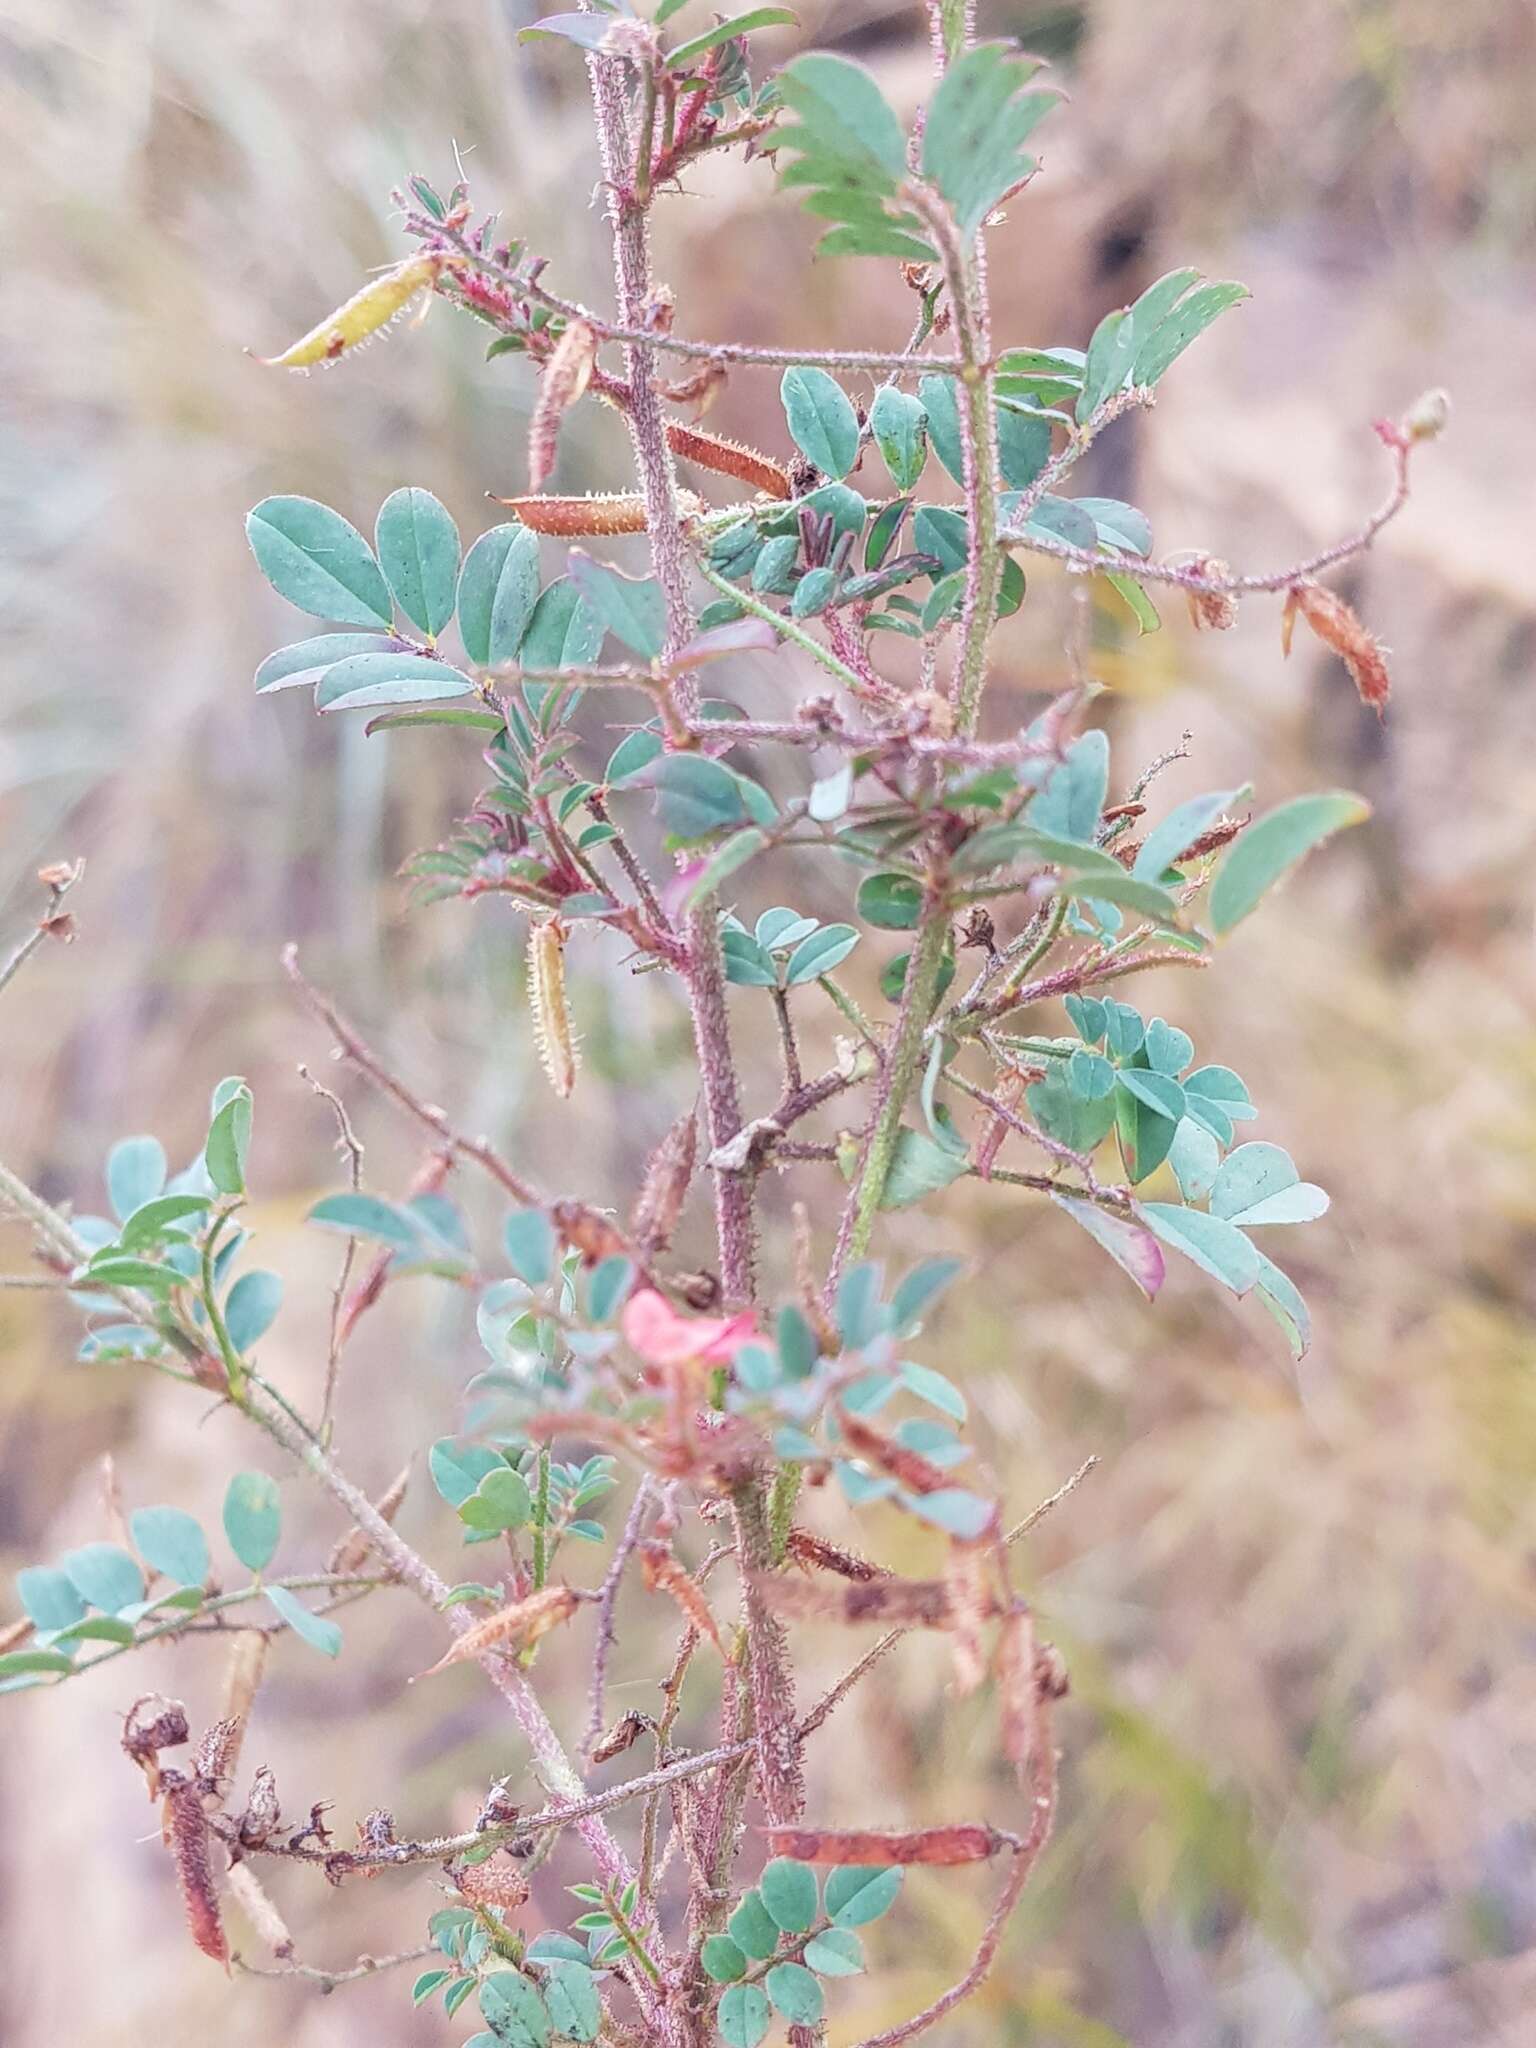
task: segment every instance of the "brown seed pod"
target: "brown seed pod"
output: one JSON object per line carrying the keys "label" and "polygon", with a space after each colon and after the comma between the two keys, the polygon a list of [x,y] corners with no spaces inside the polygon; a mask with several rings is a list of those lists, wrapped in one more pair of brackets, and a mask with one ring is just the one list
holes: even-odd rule
{"label": "brown seed pod", "polygon": [[196,1946],[207,1955],[228,1967],[229,1953],[221,1918],[210,1850],[210,1832],[201,1794],[195,1782],[181,1779],[168,1790],[162,1809],[162,1836],[175,1865],[189,1927]]}
{"label": "brown seed pod", "polygon": [[1039,1692],[1036,1673],[1036,1641],[1032,1617],[1026,1608],[1019,1606],[1005,1618],[998,1638],[992,1670],[999,1691],[1002,1713],[1002,1747],[1005,1755],[1022,1773],[1032,1760],[1039,1730]]}
{"label": "brown seed pod", "polygon": [[656,1258],[670,1246],[693,1173],[697,1147],[697,1117],[691,1109],[677,1119],[649,1157],[641,1190],[631,1218],[631,1235],[637,1247],[648,1261]]}
{"label": "brown seed pod", "polygon": [[[1228,630],[1236,624],[1238,616],[1238,599],[1231,591],[1205,591],[1187,590],[1186,594],[1191,621],[1196,630]],[[1188,565],[1197,574],[1214,582],[1222,582],[1231,578],[1231,570],[1227,563],[1213,556],[1201,556]]]}
{"label": "brown seed pod", "polygon": [[793,495],[790,475],[779,462],[754,449],[677,421],[666,423],[666,438],[674,454],[719,474],[730,476],[775,499],[784,500]]}
{"label": "brown seed pod", "polygon": [[646,507],[640,494],[590,494],[574,496],[539,496],[495,497],[494,502],[513,510],[522,523],[536,533],[573,538],[645,533],[646,529]]}
{"label": "brown seed pod", "polygon": [[579,1606],[580,1596],[570,1587],[560,1584],[548,1586],[505,1608],[463,1633],[436,1664],[417,1676],[426,1677],[490,1650],[512,1651],[529,1647],[552,1629],[569,1619]]}
{"label": "brown seed pod", "polygon": [[1008,1844],[1007,1838],[985,1825],[959,1823],[916,1831],[830,1830],[773,1827],[764,1831],[772,1855],[820,1865],[952,1867],[986,1860]]}
{"label": "brown seed pod", "polygon": [[661,1590],[672,1600],[692,1627],[709,1640],[723,1660],[728,1654],[717,1624],[703,1592],[664,1541],[653,1538],[638,1545],[643,1579],[648,1590]]}
{"label": "brown seed pod", "polygon": [[641,1736],[656,1725],[652,1717],[636,1710],[631,1710],[624,1714],[593,1748],[589,1760],[595,1765],[604,1763],[626,1752]]}
{"label": "brown seed pod", "polygon": [[884,1569],[852,1553],[848,1552],[803,1528],[795,1527],[789,1531],[786,1543],[786,1555],[807,1569],[816,1568],[855,1582],[865,1583],[887,1577]]}
{"label": "brown seed pod", "polygon": [[1289,655],[1295,616],[1300,612],[1314,633],[1339,655],[1354,682],[1361,699],[1381,716],[1390,693],[1390,676],[1383,647],[1339,594],[1307,578],[1290,586],[1282,619],[1282,647]]}
{"label": "brown seed pod", "polygon": [[944,1581],[914,1581],[888,1576],[860,1582],[833,1584],[785,1575],[763,1574],[754,1581],[766,1603],[780,1613],[794,1619],[825,1619],[848,1623],[880,1623],[885,1625],[949,1629],[953,1621],[950,1589]]}
{"label": "brown seed pod", "polygon": [[597,337],[592,327],[582,320],[570,320],[544,366],[538,400],[529,419],[529,489],[537,493],[554,469],[560,423],[566,413],[587,390],[596,361]]}

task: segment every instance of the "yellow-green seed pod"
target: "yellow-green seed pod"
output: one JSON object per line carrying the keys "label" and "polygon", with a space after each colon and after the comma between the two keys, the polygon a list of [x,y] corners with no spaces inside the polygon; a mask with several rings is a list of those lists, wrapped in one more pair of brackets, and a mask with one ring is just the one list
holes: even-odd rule
{"label": "yellow-green seed pod", "polygon": [[529,991],[537,1047],[543,1068],[556,1094],[565,1100],[573,1093],[578,1063],[578,1050],[566,997],[564,955],[567,927],[555,916],[534,924],[529,933],[527,964]]}
{"label": "yellow-green seed pod", "polygon": [[385,328],[403,312],[418,295],[434,286],[448,259],[438,254],[425,254],[410,259],[377,276],[328,317],[279,356],[255,359],[267,366],[300,369],[330,362]]}

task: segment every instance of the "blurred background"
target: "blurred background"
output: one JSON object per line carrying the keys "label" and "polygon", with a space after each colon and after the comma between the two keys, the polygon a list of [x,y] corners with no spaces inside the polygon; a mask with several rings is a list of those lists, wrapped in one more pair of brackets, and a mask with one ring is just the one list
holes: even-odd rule
{"label": "blurred background", "polygon": [[[1536,2038],[1536,987],[1530,879],[1536,833],[1536,271],[1536,12],[1523,0],[1293,0],[1284,8],[1190,0],[984,5],[983,26],[1048,54],[1073,100],[1042,136],[1045,172],[992,243],[999,341],[1083,345],[1096,319],[1176,262],[1247,280],[1255,295],[1178,365],[1154,414],[1120,429],[1094,483],[1146,505],[1159,542],[1274,568],[1352,527],[1386,481],[1369,421],[1443,382],[1456,401],[1451,434],[1422,455],[1410,509],[1338,582],[1395,650],[1396,698],[1381,728],[1316,642],[1281,659],[1277,606],[1250,602],[1235,632],[1195,638],[1180,610],[1139,643],[1102,620],[1095,655],[1122,780],[1189,732],[1165,800],[1253,775],[1265,806],[1311,785],[1361,787],[1377,809],[1226,946],[1213,974],[1153,977],[1136,994],[1250,1079],[1270,1137],[1334,1193],[1331,1216],[1283,1249],[1313,1303],[1318,1341],[1297,1370],[1263,1314],[1180,1272],[1153,1310],[1067,1221],[999,1187],[892,1220],[891,1258],[953,1248],[975,1259],[923,1353],[961,1378],[1019,1513],[1094,1453],[1104,1465],[1032,1540],[1022,1573],[1069,1665],[1062,1827],[984,1995],[932,2038],[1077,2048],[1515,2048]],[[268,491],[318,495],[364,527],[398,484],[430,485],[472,536],[521,482],[530,376],[445,308],[323,377],[256,368],[400,250],[386,195],[407,169],[451,185],[457,146],[477,202],[550,257],[556,288],[608,303],[582,69],[565,47],[515,45],[534,8],[492,0],[2,0],[0,37],[6,248],[0,279],[0,940],[26,931],[41,862],[85,857],[75,946],[47,945],[0,1004],[0,1156],[82,1210],[98,1210],[108,1143],[146,1129],[188,1157],[219,1076],[243,1071],[257,1092],[253,1227],[289,1298],[263,1362],[301,1399],[317,1389],[335,1252],[299,1219],[339,1178],[327,1117],[294,1070],[327,1050],[281,984],[283,941],[460,1126],[493,1131],[536,1176],[611,1202],[697,1085],[685,1028],[666,992],[593,946],[572,959],[588,1062],[571,1112],[558,1111],[529,1059],[515,922],[494,903],[407,912],[399,861],[443,835],[478,787],[477,758],[448,732],[379,737],[250,690],[253,665],[304,628],[254,572],[240,522]],[[474,2028],[408,2009],[409,1972],[321,1996],[294,1982],[227,1982],[191,1949],[137,1777],[116,1751],[117,1715],[149,1684],[216,1711],[219,1660],[197,1646],[0,1707],[0,2034],[15,2044],[456,2042]],[[474,1672],[402,1692],[429,1657],[430,1621],[382,1597],[357,1609],[337,1668],[283,1639],[245,1756],[275,1763],[288,1806],[334,1798],[338,1829],[383,1802],[414,1832],[467,1823],[490,1773],[524,1771],[522,1749]],[[215,1522],[225,1477],[253,1451],[228,1421],[126,1369],[77,1366],[70,1317],[43,1294],[0,1292],[0,1619],[15,1569],[107,1532],[100,1459],[110,1450],[127,1505],[175,1499]],[[759,165],[715,164],[663,209],[657,260],[690,334],[897,347],[911,308],[880,265],[810,261],[814,229]],[[941,1657],[920,1643],[842,1710],[821,1749],[814,1812],[897,1823],[1010,1810],[986,1708],[946,1702]],[[420,1281],[393,1291],[356,1340],[340,1411],[340,1455],[376,1491],[414,1445],[454,1429],[477,1353],[468,1301]],[[969,1955],[987,1894],[965,1875],[914,1880],[871,1942],[878,1969],[834,1998],[834,2045],[887,2025],[949,1983]],[[286,1870],[274,1879],[310,1964],[413,1944],[437,1900],[430,1875],[333,1890]],[[928,80],[920,8],[802,0],[803,39],[857,54],[907,106]],[[998,731],[1058,678],[1065,593],[1046,564],[999,643]],[[560,479],[580,489],[625,474],[619,422],[588,406],[565,433]],[[373,1185],[399,1192],[421,1162],[409,1130],[349,1083]],[[783,448],[774,377],[734,376],[710,423]],[[421,1473],[401,1524],[455,1578],[453,1542]],[[626,1631],[614,1699],[644,1705],[664,1646]],[[911,1533],[826,1507],[827,1529],[917,1566]],[[285,1490],[294,1554],[323,1556],[338,1528],[295,1484]],[[825,917],[844,909],[840,878],[817,869],[782,892]],[[788,659],[729,678],[744,703],[782,704]],[[561,1924],[574,1863],[543,1872],[532,1924]],[[741,991],[736,1024],[769,1058],[769,1015]],[[811,1639],[811,1683],[840,1660]]]}

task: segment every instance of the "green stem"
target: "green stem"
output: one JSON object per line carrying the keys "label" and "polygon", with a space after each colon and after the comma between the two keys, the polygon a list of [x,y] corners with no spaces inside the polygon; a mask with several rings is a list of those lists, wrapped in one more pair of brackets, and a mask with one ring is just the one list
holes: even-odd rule
{"label": "green stem", "polygon": [[605,1892],[604,1904],[623,1943],[654,1984],[660,1986],[662,1982],[661,1974],[627,1917],[617,1896],[610,1890]]}
{"label": "green stem", "polygon": [[218,1217],[204,1239],[201,1258],[202,1293],[205,1310],[227,1373],[231,1399],[239,1403],[243,1400],[246,1371],[244,1362],[230,1337],[218,1302],[215,1257],[218,1240],[229,1217],[228,1211]]}
{"label": "green stem", "polygon": [[541,1590],[546,1582],[548,1563],[548,1528],[550,1485],[550,1453],[547,1445],[540,1448],[537,1471],[538,1477],[532,1545],[534,1590]]}
{"label": "green stem", "polygon": [[[204,1601],[199,1607],[179,1613],[135,1635],[133,1642],[113,1645],[77,1665],[70,1674],[61,1674],[60,1683],[155,1641],[186,1632],[192,1626],[222,1612],[261,1597],[271,1587],[295,1591],[324,1590],[337,1593],[373,1590],[392,1581],[378,1576],[318,1573],[294,1575],[253,1582],[250,1586]],[[270,1627],[277,1629],[287,1625],[274,1619]]]}
{"label": "green stem", "polygon": [[717,591],[737,603],[750,614],[766,621],[785,639],[799,647],[829,673],[857,693],[864,694],[867,686],[854,670],[841,661],[796,622],[771,607],[753,594],[728,581],[702,560],[698,565],[700,573]]}
{"label": "green stem", "polygon": [[888,1055],[873,1127],[849,1209],[837,1271],[850,1259],[861,1258],[867,1250],[899,1138],[903,1113],[921,1064],[925,1033],[936,998],[949,932],[949,914],[941,896],[925,910],[909,960],[895,1036]]}

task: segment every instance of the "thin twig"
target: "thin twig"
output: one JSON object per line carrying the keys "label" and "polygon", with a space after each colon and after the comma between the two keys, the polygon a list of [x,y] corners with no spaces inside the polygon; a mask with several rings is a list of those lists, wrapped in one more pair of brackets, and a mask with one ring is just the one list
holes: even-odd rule
{"label": "thin twig", "polygon": [[83,876],[85,864],[82,859],[70,865],[61,864],[41,870],[38,878],[48,890],[49,900],[45,914],[0,966],[0,992],[6,987],[36,950],[51,936],[69,944],[73,937],[73,923],[68,914],[61,912],[60,906],[68,892]]}
{"label": "thin twig", "polygon": [[615,1640],[614,1616],[623,1574],[642,1533],[647,1516],[654,1503],[653,1483],[648,1475],[641,1480],[599,1592],[596,1639],[593,1662],[589,1721],[582,1747],[583,1755],[589,1757],[603,1734],[605,1719],[605,1697],[608,1657]]}
{"label": "thin twig", "polygon": [[448,1151],[475,1161],[519,1204],[528,1208],[545,1206],[533,1186],[507,1163],[487,1139],[468,1139],[453,1129],[444,1111],[422,1100],[373,1052],[327,996],[313,986],[300,971],[295,944],[284,948],[283,966],[305,1005],[331,1032],[341,1053],[399,1106],[436,1135]]}
{"label": "thin twig", "polygon": [[[347,1290],[359,1243],[355,1236],[347,1237],[332,1298],[327,1360],[320,1424],[321,1436],[330,1439],[343,1339],[343,1315]],[[301,1062],[297,1070],[313,1091],[328,1104],[336,1121],[338,1133],[337,1148],[347,1161],[349,1187],[355,1194],[362,1185],[364,1155],[345,1106],[338,1095],[318,1081]]]}
{"label": "thin twig", "polygon": [[352,1965],[335,1970],[294,1962],[286,1962],[271,1966],[250,1963],[237,1953],[231,1955],[231,1964],[243,1974],[267,1978],[299,1978],[315,1983],[323,1996],[343,1985],[395,1968],[442,1954],[435,1943],[427,1944],[379,1958],[362,1954]]}

